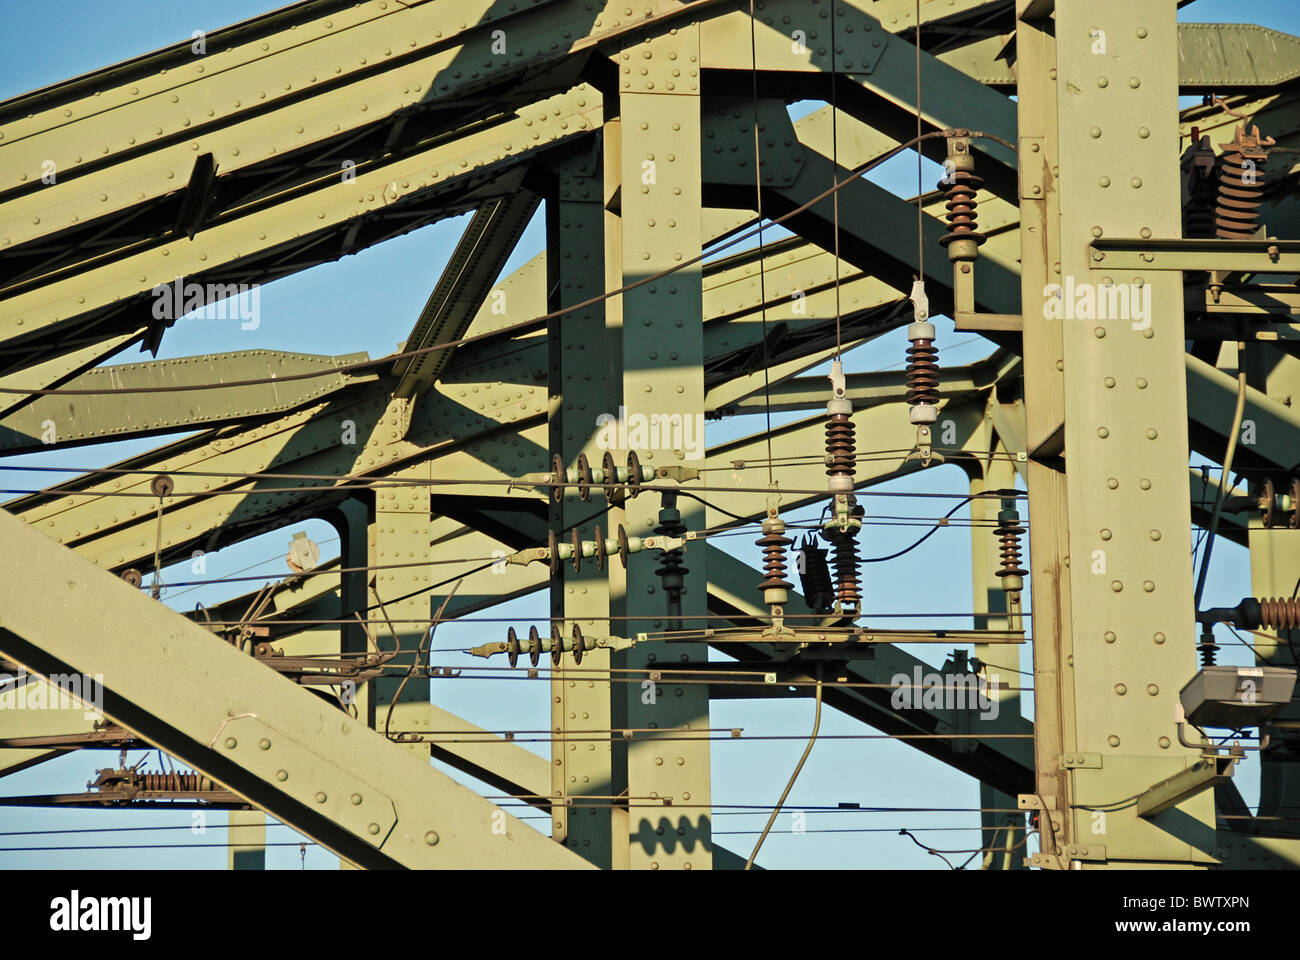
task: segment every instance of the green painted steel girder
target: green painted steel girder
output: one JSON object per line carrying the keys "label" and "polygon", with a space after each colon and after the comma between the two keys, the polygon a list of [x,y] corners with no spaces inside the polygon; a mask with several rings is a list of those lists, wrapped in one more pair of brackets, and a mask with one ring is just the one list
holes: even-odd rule
{"label": "green painted steel girder", "polygon": [[[217,426],[290,411],[359,383],[376,381],[379,375],[363,369],[277,383],[255,383],[166,392],[165,388],[287,377],[324,371],[369,359],[366,353],[326,356],[263,350],[243,351],[100,367],[59,385],[61,390],[108,391],[80,397],[40,396],[17,413],[0,420],[0,453],[12,454],[193,429],[199,426]],[[112,393],[133,388],[146,388],[141,393]]]}
{"label": "green painted steel girder", "polygon": [[[620,8],[598,11],[578,0],[471,0],[456,4],[363,4],[347,12],[300,5],[291,25],[268,17],[142,59],[171,67],[142,75],[141,63],[128,63],[0,104],[5,172],[0,188],[21,192],[4,213],[12,217],[0,232],[13,245],[172,194],[187,184],[196,156],[211,155],[221,175],[278,164],[283,156],[312,159],[287,172],[289,180],[342,172],[344,160],[359,164],[392,149],[404,150],[430,127],[429,116],[448,109],[464,111],[463,100],[495,91],[495,105],[510,111],[539,98],[538,72],[570,69],[584,54],[629,32],[711,7],[717,0],[652,0],[625,16]],[[61,177],[52,186],[41,179],[51,161]],[[474,119],[491,111],[480,104],[466,112]],[[38,209],[46,214],[36,225],[24,218]]]}
{"label": "green painted steel girder", "polygon": [[[471,219],[402,349],[403,353],[417,351],[433,345],[461,339],[483,305],[486,297],[540,203],[539,197],[521,188],[518,192],[485,205]],[[442,350],[397,360],[392,373],[399,379],[394,396],[410,397],[429,387],[452,362],[454,350]]]}
{"label": "green painted steel girder", "polygon": [[105,714],[358,866],[472,868],[519,866],[578,868],[586,863],[507,814],[508,833],[489,846],[481,842],[496,807],[239,651],[60,546],[11,515],[0,512],[0,534],[9,548],[0,560],[0,597],[4,611],[0,635],[0,652],[42,675],[75,672],[103,679]]}
{"label": "green painted steel girder", "polygon": [[[918,268],[916,248],[917,222],[915,205],[860,177],[839,191],[840,257],[899,290],[908,290]],[[827,190],[835,180],[845,181],[854,158],[844,157],[837,168],[830,159],[798,142],[802,150],[794,149],[796,131],[783,112],[765,111],[771,139],[792,142],[789,151],[773,154],[774,186],[764,190],[764,208],[772,215],[785,215]],[[754,197],[753,170],[741,165],[730,152],[715,152],[706,148],[712,139],[720,146],[732,136],[733,112],[721,103],[706,114],[704,174],[707,183],[715,187],[715,202],[749,206]],[[1019,281],[1012,264],[1005,264],[992,255],[982,257],[974,276],[976,302],[990,312],[1020,312]],[[784,224],[827,249],[833,247],[834,206],[829,196]],[[936,283],[930,297],[934,312],[951,310],[951,269],[942,269],[927,276]],[[937,242],[947,230],[945,222],[926,214],[921,221],[927,249],[940,249]]]}
{"label": "green painted steel girder", "polygon": [[16,411],[38,400],[41,395],[25,391],[50,389],[64,385],[66,381],[94,367],[140,340],[146,331],[141,328],[106,339],[94,338],[90,345],[42,361],[34,357],[29,359],[29,364],[15,374],[0,377],[0,388],[18,389],[20,385],[24,392],[0,392],[0,418],[8,418]]}
{"label": "green painted steel girder", "polygon": [[[51,332],[70,319],[99,310],[135,310],[148,319],[150,291],[181,276],[206,288],[235,270],[241,283],[254,283],[285,275],[319,260],[294,264],[285,254],[328,236],[341,238],[346,251],[360,248],[359,233],[368,223],[386,222],[381,233],[370,233],[370,244],[459,211],[455,205],[477,206],[493,197],[493,183],[522,160],[566,140],[587,135],[600,124],[602,100],[595,89],[583,84],[498,120],[406,154],[357,165],[354,177],[331,177],[280,202],[240,216],[232,215],[202,231],[202,244],[182,236],[69,275],[56,274],[42,282],[12,291],[0,304],[0,339],[28,338],[39,332]],[[394,230],[393,216],[412,203],[425,211]],[[446,205],[431,215],[426,211],[433,200]],[[486,194],[476,200],[473,192],[486,186]]]}
{"label": "green painted steel girder", "polygon": [[[837,45],[844,49],[835,58],[835,68],[841,72],[839,107],[902,141],[915,133],[917,50],[911,43],[890,34],[900,23],[885,29],[866,0],[836,2]],[[754,69],[788,74],[778,82],[787,89],[803,75],[814,79],[809,92],[824,91],[821,78],[831,73],[832,61],[830,29],[815,9],[797,0],[768,0],[757,14],[756,52],[751,52],[748,10],[710,17],[702,26],[702,62],[705,68],[746,73]],[[921,57],[921,109],[926,127],[939,130],[958,126],[991,132],[1013,143],[1016,136],[1015,104],[1012,100],[922,50]],[[1014,170],[1015,154],[994,141],[973,141],[974,148],[1004,170]],[[923,152],[942,159],[944,148],[941,141],[937,147],[927,145]],[[1014,178],[1001,177],[1014,192]],[[794,30],[802,30],[803,40],[790,36]],[[990,182],[999,178],[991,170]]]}
{"label": "green painted steel girder", "polygon": [[[1179,23],[1178,28],[1178,64],[1179,90],[1182,95],[1216,93],[1274,88],[1300,76],[1300,38],[1253,24],[1221,23]],[[938,58],[990,87],[1014,91],[1017,80],[1017,64],[1011,35],[996,35],[937,54]]]}

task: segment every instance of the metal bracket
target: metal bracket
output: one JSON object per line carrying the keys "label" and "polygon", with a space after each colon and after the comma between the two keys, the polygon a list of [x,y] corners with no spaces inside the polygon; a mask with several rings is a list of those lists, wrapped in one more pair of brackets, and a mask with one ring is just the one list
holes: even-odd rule
{"label": "metal bracket", "polygon": [[1101,754],[1089,753],[1078,753],[1074,754],[1063,754],[1058,759],[1058,769],[1064,770],[1073,769],[1101,769],[1103,765]]}

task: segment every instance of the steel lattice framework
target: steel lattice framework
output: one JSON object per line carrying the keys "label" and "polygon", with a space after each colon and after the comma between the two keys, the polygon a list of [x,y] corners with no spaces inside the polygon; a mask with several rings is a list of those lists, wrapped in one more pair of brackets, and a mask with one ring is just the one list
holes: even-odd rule
{"label": "steel lattice framework", "polygon": [[[0,775],[79,748],[152,743],[204,778],[100,784],[133,800],[184,798],[266,811],[359,866],[703,869],[741,865],[710,838],[710,698],[761,696],[707,657],[711,646],[979,779],[983,808],[1017,807],[1033,818],[1041,852],[986,858],[988,867],[1291,866],[1300,861],[1300,790],[1292,705],[1264,724],[1260,817],[1252,819],[1230,778],[1236,756],[1183,745],[1178,692],[1196,673],[1196,584],[1185,535],[1196,524],[1249,549],[1254,596],[1287,598],[1300,571],[1298,394],[1300,40],[1251,25],[1178,23],[1168,0],[754,0],[305,0],[259,18],[0,104],[0,456],[174,434],[153,451],[5,504],[0,520],[0,655],[33,673],[103,676],[106,726],[69,711],[0,711]],[[987,359],[941,372],[933,452],[966,471],[972,521],[1010,528],[998,490],[1026,489],[1032,612],[1021,616],[996,539],[974,538],[974,631],[879,631],[848,615],[809,622],[799,593],[759,592],[755,570],[695,534],[774,518],[767,463],[782,460],[780,514],[827,501],[826,378],[807,373],[846,351],[913,322],[921,250],[930,310],[991,341]],[[254,350],[143,362],[184,309],[159,310],[160,287],[214,301],[471,210],[467,228],[398,355],[378,359]],[[421,648],[430,625],[546,589],[560,647],[551,672],[550,763],[432,704]],[[314,517],[334,524],[343,544],[338,561],[186,617],[141,591],[141,573]],[[970,643],[980,664],[1015,671],[1021,636],[1033,643],[1034,723],[1007,688],[997,724],[976,724],[973,710],[894,706],[890,677],[941,670],[889,641]],[[851,491],[931,468],[904,373],[856,373],[850,366],[842,388],[860,447],[919,456],[850,459]],[[807,411],[808,417],[706,450],[625,442],[607,462],[597,436],[602,412],[682,423],[768,411]],[[902,199],[854,172],[907,146],[920,150],[966,188]],[[431,767],[430,754],[551,815],[549,839]],[[1247,626],[1261,667],[1294,665],[1286,606]],[[545,214],[546,252],[503,278],[505,263],[538,209]],[[795,236],[704,259],[763,220],[778,219]],[[1150,304],[1136,319],[1083,306],[1083,287]],[[1190,454],[1234,465],[1225,486],[1188,468]],[[984,814],[985,843],[1006,846],[1008,818]],[[688,669],[713,678],[646,699]],[[795,122],[786,107],[798,99],[829,104]],[[509,829],[488,844],[481,826],[495,817]],[[962,211],[978,207],[978,254]],[[658,731],[678,735],[665,765]]]}

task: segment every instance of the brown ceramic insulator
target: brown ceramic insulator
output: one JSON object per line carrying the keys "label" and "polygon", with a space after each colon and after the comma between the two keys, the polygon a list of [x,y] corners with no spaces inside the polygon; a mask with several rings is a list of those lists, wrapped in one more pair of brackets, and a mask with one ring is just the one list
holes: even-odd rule
{"label": "brown ceramic insulator", "polygon": [[1021,548],[1020,537],[1025,533],[1025,529],[1016,522],[1004,522],[1000,520],[997,529],[997,533],[1000,543],[1001,566],[998,572],[999,577],[1025,577],[1028,571],[1021,566]]}
{"label": "brown ceramic insulator", "polygon": [[826,447],[829,463],[826,472],[828,476],[852,476],[854,472],[855,450],[855,427],[850,416],[846,414],[831,414],[828,419],[826,427]]}
{"label": "brown ceramic insulator", "polygon": [[1300,626],[1300,598],[1260,598],[1261,614],[1261,627],[1278,630],[1293,629]]}
{"label": "brown ceramic insulator", "polygon": [[914,340],[906,350],[908,361],[905,370],[906,394],[906,402],[910,405],[924,404],[937,405],[939,401],[939,369],[937,360],[938,352],[931,340]]}
{"label": "brown ceramic insulator", "polygon": [[1218,159],[1217,170],[1218,188],[1215,215],[1216,236],[1225,239],[1251,239],[1256,235],[1264,185],[1263,167],[1267,159],[1265,147],[1273,145],[1273,138],[1260,138],[1258,128],[1253,128],[1248,135],[1242,127],[1238,127],[1232,142],[1221,145],[1223,152]]}
{"label": "brown ceramic insulator", "polygon": [[194,773],[160,773],[139,775],[136,783],[142,790],[159,792],[166,791],[176,792],[185,791],[190,792],[213,788],[210,780]]}
{"label": "brown ceramic insulator", "polygon": [[769,532],[757,539],[756,544],[763,548],[765,578],[757,585],[760,592],[772,589],[787,590],[793,589],[793,585],[786,580],[786,548],[794,542],[777,532]]}
{"label": "brown ceramic insulator", "polygon": [[842,610],[856,610],[859,606],[862,598],[858,576],[858,545],[855,537],[850,532],[834,531],[828,534],[834,549],[834,560],[837,597]]}
{"label": "brown ceramic insulator", "polygon": [[1262,201],[1262,161],[1255,161],[1254,183],[1248,181],[1242,153],[1235,152],[1221,156],[1219,167],[1219,184],[1215,217],[1216,234],[1219,238],[1232,239],[1252,239],[1258,227],[1259,211]]}
{"label": "brown ceramic insulator", "polygon": [[946,192],[945,206],[949,232],[938,241],[944,247],[959,239],[973,240],[977,246],[983,244],[986,238],[978,231],[977,218],[977,193],[983,184],[983,179],[969,171],[953,171],[952,182],[940,182],[936,187]]}

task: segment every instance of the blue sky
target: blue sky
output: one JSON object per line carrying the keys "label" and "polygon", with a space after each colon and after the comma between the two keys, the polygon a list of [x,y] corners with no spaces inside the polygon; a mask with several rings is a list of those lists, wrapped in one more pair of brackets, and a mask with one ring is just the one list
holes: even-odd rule
{"label": "blue sky", "polygon": [[[262,324],[257,331],[240,331],[238,320],[190,322],[167,331],[160,358],[252,348],[301,350],[326,354],[391,352],[404,340],[464,225],[461,217],[268,285],[262,292]],[[58,29],[42,16],[11,16],[0,39],[0,98],[10,97],[249,17],[269,9],[262,0],[69,0],[58,5]],[[52,811],[0,808],[0,867],[223,867],[224,849],[183,849],[172,844],[225,841],[224,814],[208,814],[208,833],[193,836],[189,811]],[[788,801],[789,805],[979,806],[976,782],[898,741],[821,739]],[[945,867],[897,833],[898,827],[943,829],[922,836],[937,848],[977,847],[976,814],[811,813],[804,834],[792,833],[787,812],[765,845],[760,862],[771,867]],[[900,561],[867,568],[867,609],[881,612],[969,610],[970,531],[955,525]],[[774,803],[804,745],[802,740],[740,741],[713,743],[713,792],[715,804]],[[508,698],[489,684],[434,680],[434,702],[490,729],[538,727],[547,710],[545,683],[513,684]],[[296,529],[306,529],[328,558],[338,552],[331,528],[315,521],[209,555],[208,576],[283,575],[284,545]],[[744,727],[747,734],[806,734],[812,723],[812,701],[719,701],[712,706],[713,727]],[[4,779],[0,795],[79,790],[97,767],[114,765],[115,754],[82,752]],[[9,463],[92,469],[160,444],[152,439],[0,461],[0,488],[32,487],[32,475],[2,469]],[[1248,14],[1258,24],[1300,33],[1300,17],[1293,2],[1266,0],[1248,6],[1202,0],[1179,13],[1189,21],[1232,21]],[[1232,602],[1250,592],[1246,552],[1222,541],[1216,548],[1209,596]],[[717,841],[742,855],[748,852],[766,816],[724,813],[713,819]],[[904,340],[900,331],[848,355],[847,370],[862,371],[902,366]],[[977,338],[954,336],[949,321],[939,320],[942,363],[948,367],[980,358],[992,348]],[[909,492],[965,492],[964,474],[947,466],[881,489]],[[909,543],[921,532],[913,527],[870,527],[864,553],[886,554]],[[268,866],[295,869],[302,865],[292,830],[273,826],[267,840],[293,844],[268,850]],[[915,185],[914,161],[903,156],[878,172],[878,182],[907,196]],[[479,626],[467,624],[438,631],[438,647],[459,648],[488,640]],[[222,595],[220,588],[176,589],[164,598],[179,610]],[[829,709],[822,720],[822,736],[875,732]],[[761,425],[751,418],[710,426],[709,443],[755,431]],[[546,615],[541,595],[504,606],[497,615],[526,619]],[[22,831],[177,826],[161,832],[12,835]],[[542,249],[540,217],[527,232],[506,271]],[[933,500],[900,500],[891,505],[900,515],[937,516]],[[1248,803],[1257,795],[1257,765],[1245,763],[1237,778]],[[147,843],[147,849],[106,851],[52,850],[50,847]],[[330,869],[338,860],[309,846],[305,866]],[[932,647],[913,651],[939,667],[945,650]],[[820,833],[851,826],[878,833]],[[1021,669],[1029,670],[1029,650],[1024,648]],[[937,180],[936,168],[926,171],[926,183]],[[36,846],[41,853],[8,849]]]}

